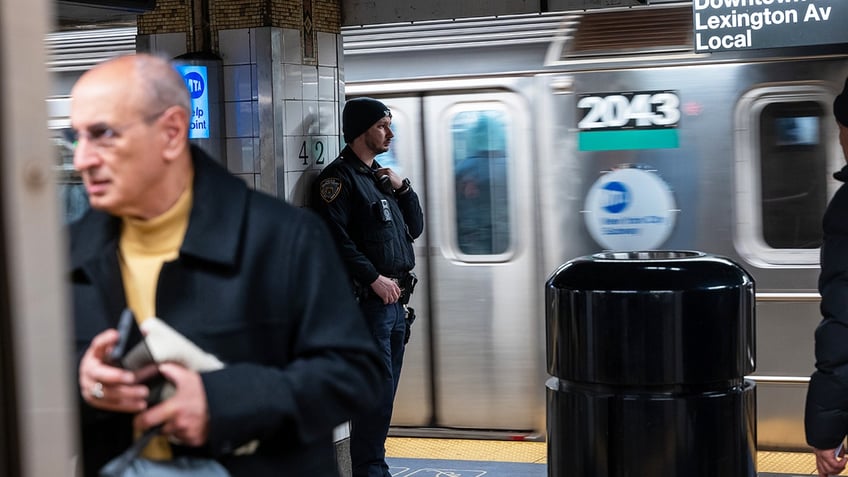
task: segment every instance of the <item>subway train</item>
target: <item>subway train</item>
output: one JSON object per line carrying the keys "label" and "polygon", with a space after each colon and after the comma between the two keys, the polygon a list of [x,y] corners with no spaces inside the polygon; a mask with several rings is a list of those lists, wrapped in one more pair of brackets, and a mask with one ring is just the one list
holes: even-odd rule
{"label": "subway train", "polygon": [[[425,207],[425,234],[415,242],[419,282],[410,305],[417,311],[393,415],[393,435],[476,436],[516,439],[545,439],[545,282],[558,267],[574,258],[610,250],[696,250],[729,258],[751,273],[756,289],[756,370],[758,443],[761,449],[804,450],[803,409],[807,383],[814,366],[813,333],[819,320],[817,282],[822,213],[839,184],[831,175],[844,164],[830,105],[848,76],[848,45],[701,53],[694,53],[692,8],[690,4],[351,27],[343,27],[344,60],[341,73],[347,98],[370,95],[391,107],[395,136],[390,151],[377,159],[410,178]],[[66,126],[61,98],[71,76],[89,66],[60,45],[87,42],[110,56],[120,49],[132,50],[133,28],[55,34],[48,40],[56,101],[50,126],[57,131]],[[81,192],[64,156],[59,188],[68,218],[80,213]],[[63,154],[61,133],[56,135],[59,154]]]}
{"label": "subway train", "polygon": [[830,176],[844,164],[830,104],[848,76],[846,46],[694,54],[692,5],[672,6],[344,28],[344,78],[347,97],[370,96],[384,101],[392,110],[395,135],[391,151],[382,160],[408,174],[425,204],[426,234],[416,242],[420,284],[412,303],[419,315],[407,355],[394,415],[395,432],[420,428],[499,431],[528,437],[544,430],[545,320],[545,279],[570,259],[609,250],[696,250],[729,258],[750,272],[756,283],[756,368],[758,445],[764,449],[805,449],[803,409],[808,379],[814,367],[813,332],[819,320],[817,282],[822,213],[839,184]]}

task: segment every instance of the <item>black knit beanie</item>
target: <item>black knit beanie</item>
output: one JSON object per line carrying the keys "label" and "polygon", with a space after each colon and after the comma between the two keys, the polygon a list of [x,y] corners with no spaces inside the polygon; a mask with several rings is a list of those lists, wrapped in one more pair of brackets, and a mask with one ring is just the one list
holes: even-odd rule
{"label": "black knit beanie", "polygon": [[343,134],[345,142],[349,144],[355,139],[384,117],[391,117],[391,111],[381,102],[371,98],[363,97],[348,100],[343,110],[342,117],[342,124]]}
{"label": "black knit beanie", "polygon": [[841,93],[835,98],[833,105],[833,110],[835,118],[842,126],[848,127],[848,78]]}

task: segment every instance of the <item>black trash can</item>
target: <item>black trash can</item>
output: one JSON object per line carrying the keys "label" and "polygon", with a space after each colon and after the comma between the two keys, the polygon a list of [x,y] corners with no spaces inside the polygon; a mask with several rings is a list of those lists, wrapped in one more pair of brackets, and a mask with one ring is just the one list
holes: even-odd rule
{"label": "black trash can", "polygon": [[756,383],[743,378],[755,370],[754,282],[749,273],[728,259],[692,251],[607,252],[575,259],[561,266],[546,283],[547,365],[547,392],[548,477],[756,477]]}

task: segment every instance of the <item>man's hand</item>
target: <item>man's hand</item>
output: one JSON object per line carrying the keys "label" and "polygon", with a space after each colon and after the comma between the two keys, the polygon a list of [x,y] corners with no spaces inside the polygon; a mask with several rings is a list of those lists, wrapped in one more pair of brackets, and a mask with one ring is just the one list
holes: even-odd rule
{"label": "man's hand", "polygon": [[836,455],[836,448],[823,450],[814,448],[813,451],[816,458],[816,468],[820,477],[826,477],[838,475],[846,467],[846,461],[844,457],[844,452],[842,452],[838,458]]}
{"label": "man's hand", "polygon": [[384,304],[396,303],[400,297],[401,293],[399,285],[393,280],[380,274],[377,279],[370,285],[375,294],[376,294],[382,299]]}
{"label": "man's hand", "polygon": [[162,433],[175,443],[197,447],[205,444],[208,436],[208,403],[200,374],[175,363],[164,363],[159,366],[160,373],[176,387],[173,396],[144,412],[136,416],[134,424],[137,429],[145,430],[163,423]]}
{"label": "man's hand", "polygon": [[148,387],[140,383],[142,379],[138,373],[130,371],[108,364],[106,359],[109,353],[118,341],[119,335],[118,331],[114,329],[109,329],[95,336],[80,362],[79,371],[79,382],[80,392],[84,400],[93,407],[103,410],[132,413],[143,411],[147,406],[146,400],[149,393]]}
{"label": "man's hand", "polygon": [[403,178],[398,175],[395,171],[390,168],[385,167],[376,170],[375,174],[378,178],[384,176],[388,176],[392,185],[392,189],[395,190],[401,188],[403,185]]}

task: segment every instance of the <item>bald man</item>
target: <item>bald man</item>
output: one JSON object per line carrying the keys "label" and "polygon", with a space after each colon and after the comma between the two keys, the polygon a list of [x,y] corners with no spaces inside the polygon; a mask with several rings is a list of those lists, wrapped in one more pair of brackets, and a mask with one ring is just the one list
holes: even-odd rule
{"label": "bald man", "polygon": [[[145,430],[160,427],[162,445],[148,457],[167,460],[189,455],[215,459],[233,476],[337,476],[332,429],[371,407],[381,378],[377,351],[349,289],[342,264],[323,222],[311,213],[250,189],[188,140],[190,98],[182,77],[167,60],[142,54],[109,60],[83,75],[72,90],[71,125],[77,136],[73,164],[82,177],[92,209],[70,228],[70,269],[81,404],[82,456],[85,476],[96,476],[103,464],[123,451]],[[224,364],[219,369],[201,372],[179,362],[160,363],[157,370],[175,387],[172,397],[148,405],[150,391],[140,374],[111,365],[107,357],[119,338],[115,327],[125,307],[131,309],[140,323],[154,316]]]}

